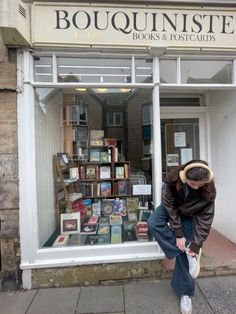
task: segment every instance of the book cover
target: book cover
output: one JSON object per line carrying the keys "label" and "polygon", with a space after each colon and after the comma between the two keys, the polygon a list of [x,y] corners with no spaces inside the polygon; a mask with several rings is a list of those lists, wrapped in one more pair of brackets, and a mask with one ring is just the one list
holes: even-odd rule
{"label": "book cover", "polygon": [[124,178],[124,166],[116,166],[115,169],[115,177],[118,178]]}
{"label": "book cover", "polygon": [[132,198],[127,198],[127,208],[128,212],[137,212],[139,204],[139,198],[138,198],[130,197]]}
{"label": "book cover", "polygon": [[98,235],[89,235],[86,237],[85,244],[86,245],[94,245],[98,243]]}
{"label": "book cover", "polygon": [[109,166],[101,166],[100,169],[100,179],[110,179],[111,177],[111,167]]}
{"label": "book cover", "polygon": [[123,242],[137,241],[136,230],[136,224],[137,224],[136,222],[124,221],[123,226],[124,229],[123,234]]}
{"label": "book cover", "polygon": [[57,247],[66,246],[69,240],[69,235],[59,235],[54,242],[52,246],[55,247]]}
{"label": "book cover", "polygon": [[110,226],[108,225],[99,225],[98,230],[98,235],[101,235],[110,234]]}
{"label": "book cover", "polygon": [[99,245],[106,244],[110,244],[111,240],[110,238],[110,234],[105,234],[103,235],[98,235],[98,240],[97,244],[101,244]]}
{"label": "book cover", "polygon": [[87,165],[86,168],[86,179],[96,179],[96,169],[95,165]]}
{"label": "book cover", "polygon": [[101,202],[99,201],[92,203],[92,214],[96,216],[100,216],[101,214]]}
{"label": "book cover", "polygon": [[100,162],[100,148],[90,148],[90,162]]}
{"label": "book cover", "polygon": [[111,196],[111,182],[101,182],[100,185],[101,192],[100,195],[104,197],[108,197]]}
{"label": "book cover", "polygon": [[110,218],[110,224],[113,225],[122,225],[122,217],[119,215],[111,215]]}
{"label": "book cover", "polygon": [[112,226],[111,227],[111,243],[113,244],[122,243],[122,229],[121,225],[114,225]]}
{"label": "book cover", "polygon": [[100,154],[100,159],[101,163],[104,163],[111,162],[111,159],[108,152],[106,151],[104,152],[103,150]]}
{"label": "book cover", "polygon": [[102,225],[109,225],[110,223],[110,219],[107,215],[106,217],[99,217],[99,222],[98,220],[99,226]]}
{"label": "book cover", "polygon": [[118,195],[127,195],[129,194],[128,187],[128,182],[124,180],[120,181],[118,181]]}
{"label": "book cover", "polygon": [[84,245],[85,243],[86,235],[78,234],[72,234],[68,242],[68,246],[71,245],[71,246]]}
{"label": "book cover", "polygon": [[104,130],[91,130],[90,133],[90,145],[93,146],[103,146],[104,140]]}
{"label": "book cover", "polygon": [[82,223],[80,234],[96,234],[97,230],[97,225],[91,225],[87,226],[89,225],[83,225]]}

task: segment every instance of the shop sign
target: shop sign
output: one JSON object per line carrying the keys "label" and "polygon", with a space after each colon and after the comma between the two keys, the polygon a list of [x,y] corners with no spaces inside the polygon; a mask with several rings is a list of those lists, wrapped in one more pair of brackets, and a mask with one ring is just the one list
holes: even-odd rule
{"label": "shop sign", "polygon": [[235,10],[213,9],[210,10],[202,7],[197,9],[189,8],[135,7],[118,7],[66,4],[51,4],[49,5],[41,3],[33,5],[32,28],[32,41],[33,45],[67,46],[90,45],[103,46],[107,45],[111,46],[143,46],[162,45],[175,48],[182,47],[221,48],[236,49],[236,14]]}

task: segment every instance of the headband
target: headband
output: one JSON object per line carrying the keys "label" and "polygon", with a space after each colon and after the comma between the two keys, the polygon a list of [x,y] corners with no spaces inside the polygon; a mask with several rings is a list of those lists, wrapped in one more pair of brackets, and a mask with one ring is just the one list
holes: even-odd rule
{"label": "headband", "polygon": [[185,168],[179,172],[179,176],[182,182],[185,183],[186,183],[187,179],[188,179],[186,175],[187,171],[193,168],[202,168],[208,170],[209,174],[209,177],[207,181],[206,181],[207,183],[211,182],[214,177],[214,174],[212,170],[206,165],[202,163],[192,163],[188,165]]}

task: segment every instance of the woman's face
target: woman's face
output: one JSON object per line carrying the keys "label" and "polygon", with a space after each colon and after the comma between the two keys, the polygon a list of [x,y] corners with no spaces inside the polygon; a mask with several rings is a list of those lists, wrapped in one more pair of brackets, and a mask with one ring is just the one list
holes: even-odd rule
{"label": "woman's face", "polygon": [[202,181],[198,180],[200,181],[195,181],[187,179],[187,184],[193,189],[197,189],[195,190],[199,189],[199,188],[204,186],[207,182],[206,181]]}

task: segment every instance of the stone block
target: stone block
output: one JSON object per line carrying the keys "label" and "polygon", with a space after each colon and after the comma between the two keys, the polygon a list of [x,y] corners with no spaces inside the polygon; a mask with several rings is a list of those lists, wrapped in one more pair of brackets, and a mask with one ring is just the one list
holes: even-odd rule
{"label": "stone block", "polygon": [[1,182],[0,180],[0,209],[15,209],[19,207],[19,191],[18,182]]}
{"label": "stone block", "polygon": [[4,182],[13,181],[18,181],[18,156],[16,155],[0,155],[0,181]]}
{"label": "stone block", "polygon": [[[19,210],[17,209],[13,210],[0,210],[0,223],[1,223],[0,227],[1,233],[1,237],[10,238],[15,238],[19,237]],[[19,253],[20,252],[17,252],[17,256]]]}
{"label": "stone block", "polygon": [[10,239],[1,238],[1,271],[4,272],[18,271],[19,267],[19,257],[16,256],[16,248],[18,240],[14,238]]}
{"label": "stone block", "polygon": [[0,123],[0,154],[17,154],[17,126],[16,122],[14,123]]}

